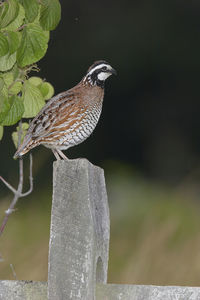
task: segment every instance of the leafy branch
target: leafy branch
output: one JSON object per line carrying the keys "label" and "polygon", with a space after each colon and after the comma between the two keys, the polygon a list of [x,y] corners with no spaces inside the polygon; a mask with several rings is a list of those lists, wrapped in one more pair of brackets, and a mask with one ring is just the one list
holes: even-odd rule
{"label": "leafy branch", "polygon": [[9,0],[1,2],[0,11],[0,140],[3,136],[3,132],[4,126],[10,126],[15,124],[23,118],[34,118],[45,104],[45,101],[52,97],[54,93],[54,89],[51,84],[38,77],[29,77],[28,74],[32,71],[37,71],[39,70],[36,64],[46,53],[48,46],[50,31],[54,29],[60,21],[61,11],[59,0]]}
{"label": "leafy branch", "polygon": [[[28,122],[22,122],[23,118],[34,118],[44,105],[46,100],[50,99],[54,93],[54,89],[52,85],[39,77],[29,77],[30,71],[40,71],[36,63],[46,54],[51,30],[55,29],[60,20],[61,14],[61,9],[59,0],[6,0],[0,2],[0,140],[2,139],[5,126],[10,126],[20,122],[12,134],[12,138],[16,148],[24,137],[28,128]],[[4,179],[0,175],[0,180],[13,192],[14,197],[8,209],[6,210],[4,219],[0,229],[0,236],[5,227],[9,217],[14,210],[17,202],[20,197],[24,197],[30,194],[33,188],[32,165],[32,157],[30,154],[30,172],[29,177],[30,183],[30,187],[28,191],[23,194],[23,160],[19,159],[19,181],[17,189],[13,187]]]}

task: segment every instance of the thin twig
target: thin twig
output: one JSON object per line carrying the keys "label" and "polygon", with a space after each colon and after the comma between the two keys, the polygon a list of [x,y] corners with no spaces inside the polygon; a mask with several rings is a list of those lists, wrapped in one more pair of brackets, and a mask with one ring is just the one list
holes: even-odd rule
{"label": "thin twig", "polygon": [[16,281],[17,277],[16,273],[12,264],[10,264],[10,267],[12,271],[13,276],[15,279]]}
{"label": "thin twig", "polygon": [[[33,184],[32,167],[32,156],[30,153],[30,165],[29,182],[30,186],[28,191],[24,193],[22,193],[23,187],[23,160],[21,157],[19,160],[19,180],[18,187],[19,188],[15,189],[4,179],[0,176],[0,180],[14,193],[14,196],[12,201],[9,207],[5,212],[5,216],[1,225],[0,230],[0,235],[2,234],[7,223],[9,217],[15,209],[15,206],[17,202],[20,197],[24,197],[28,195],[32,192],[33,188]],[[20,120],[19,124],[19,128],[18,145],[19,147],[21,140],[22,128],[22,124]]]}
{"label": "thin twig", "polygon": [[20,31],[21,30],[27,26],[27,24],[24,24],[22,25],[16,29],[16,31]]}
{"label": "thin twig", "polygon": [[23,158],[20,157],[19,160],[19,179],[18,190],[17,190],[19,194],[20,195],[21,195],[23,186]]}
{"label": "thin twig", "polygon": [[20,197],[24,197],[29,195],[33,190],[33,183],[32,168],[33,161],[32,159],[32,155],[31,153],[29,157],[30,159],[30,168],[29,166],[30,171],[29,178],[29,182],[30,186],[28,191],[24,193],[23,194],[22,192]]}
{"label": "thin twig", "polygon": [[11,191],[15,194],[17,192],[15,188],[14,188],[1,176],[0,175],[0,179]]}

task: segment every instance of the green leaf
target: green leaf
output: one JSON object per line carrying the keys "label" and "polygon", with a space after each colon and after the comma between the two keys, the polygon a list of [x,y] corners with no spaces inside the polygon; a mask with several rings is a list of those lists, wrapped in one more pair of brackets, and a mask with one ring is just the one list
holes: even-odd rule
{"label": "green leaf", "polygon": [[6,96],[15,94],[16,96],[22,89],[22,83],[19,81],[13,82],[15,81],[14,77],[13,70],[10,72],[2,73],[4,74],[0,75],[0,78],[1,76],[0,80],[2,80],[4,85],[3,86],[2,93]]}
{"label": "green leaf", "polygon": [[20,44],[21,37],[21,33],[19,32],[7,31],[6,33],[8,41],[9,47],[9,53],[12,54],[17,51],[18,48]]}
{"label": "green leaf", "polygon": [[41,0],[41,6],[40,19],[40,23],[41,25],[44,30],[53,30],[58,24],[60,20],[61,16],[61,8],[60,4],[58,0]]}
{"label": "green leaf", "polygon": [[20,75],[21,71],[18,67],[17,64],[15,64],[12,69],[13,79],[14,80],[18,79],[17,78],[21,77],[21,73]]}
{"label": "green leaf", "polygon": [[18,81],[14,83],[9,90],[9,94],[12,94],[17,95],[22,89],[22,83]]}
{"label": "green leaf", "polygon": [[34,85],[39,88],[44,99],[44,100],[48,100],[49,99],[53,96],[54,92],[54,88],[53,87],[50,83],[46,82],[43,81],[42,78],[34,76],[28,79],[28,82]]}
{"label": "green leaf", "polygon": [[0,32],[0,56],[3,56],[7,54],[9,50],[9,45],[7,40],[5,36]]}
{"label": "green leaf", "polygon": [[17,51],[17,61],[19,66],[22,67],[32,64],[36,62],[42,58],[45,54],[48,46],[49,34],[48,32],[43,31],[43,29],[38,25],[33,23],[29,23],[23,30],[22,38],[21,43]]}
{"label": "green leaf", "polygon": [[17,1],[15,0],[6,0],[8,1],[4,2],[1,8],[0,13],[1,17],[0,18],[0,27],[3,28],[9,25],[17,16],[19,12],[19,5]]}
{"label": "green leaf", "polygon": [[23,6],[19,4],[19,10],[18,15],[14,21],[13,21],[5,28],[4,29],[12,31],[17,30],[23,23],[25,16],[25,11],[23,7],[21,7]]}
{"label": "green leaf", "polygon": [[23,88],[24,98],[24,106],[25,110],[23,116],[24,118],[28,118],[35,117],[36,115],[41,109],[44,106],[45,102],[43,97],[38,87],[37,87],[28,81],[27,80],[24,84]]}
{"label": "green leaf", "polygon": [[39,11],[39,5],[37,1],[35,0],[20,0],[20,1],[23,6],[25,10],[25,15],[26,19],[30,22],[33,22],[37,16]]}
{"label": "green leaf", "polygon": [[7,97],[1,93],[0,96],[0,124],[6,116],[9,111],[10,107],[9,101]]}
{"label": "green leaf", "polygon": [[1,75],[6,86],[7,89],[12,83],[13,81],[13,76],[12,72],[8,72],[4,73]]}
{"label": "green leaf", "polygon": [[1,6],[0,9],[0,16],[1,20],[4,18],[8,10],[9,6],[8,2],[4,2]]}
{"label": "green leaf", "polygon": [[[4,83],[2,90],[1,88],[0,98],[2,94],[4,96],[7,98],[8,98],[8,90],[6,85]],[[1,101],[1,100],[0,99],[0,101]]]}
{"label": "green leaf", "polygon": [[2,72],[10,70],[14,65],[16,61],[16,52],[10,55],[9,53],[4,56],[0,57],[0,71],[2,71]]}
{"label": "green leaf", "polygon": [[0,126],[0,141],[2,139],[3,135],[3,126]]}
{"label": "green leaf", "polygon": [[4,72],[6,73],[2,73],[1,78],[3,80],[4,84],[3,88],[1,92],[4,96],[8,97],[8,87],[12,84],[13,80],[13,76],[12,72]]}
{"label": "green leaf", "polygon": [[[27,132],[28,127],[29,129],[29,124],[25,122],[23,122],[21,126],[21,133],[20,131],[21,142],[23,141],[26,134]],[[12,138],[16,148],[18,148],[18,144],[19,132],[20,128],[19,130],[19,126],[17,126],[16,131],[15,130],[12,134]]]}
{"label": "green leaf", "polygon": [[22,115],[23,115],[24,111],[23,99],[22,98],[15,95],[14,95],[9,98],[9,100],[10,108],[6,115],[1,123],[1,125],[9,126],[14,124],[21,119]]}
{"label": "green leaf", "polygon": [[1,77],[0,79],[0,92],[1,92],[4,86],[4,81]]}
{"label": "green leaf", "polygon": [[43,82],[39,87],[40,90],[45,100],[47,100],[51,98],[54,94],[54,90],[53,86],[49,83],[47,82]]}
{"label": "green leaf", "polygon": [[43,83],[43,81],[40,77],[32,76],[34,77],[30,77],[28,80],[28,82],[36,86],[38,86]]}

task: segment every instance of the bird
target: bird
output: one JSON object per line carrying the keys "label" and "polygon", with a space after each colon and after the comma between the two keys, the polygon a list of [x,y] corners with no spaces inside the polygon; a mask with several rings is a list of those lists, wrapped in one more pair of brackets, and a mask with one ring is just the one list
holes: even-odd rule
{"label": "bird", "polygon": [[57,95],[51,98],[31,122],[24,139],[14,155],[14,159],[19,158],[37,146],[42,145],[51,149],[57,160],[64,159],[68,159],[62,151],[81,143],[89,137],[95,128],[99,120],[102,110],[105,83],[106,79],[113,74],[117,74],[116,70],[107,62],[103,60],[99,60],[94,62],[90,67],[80,82],[72,88]]}

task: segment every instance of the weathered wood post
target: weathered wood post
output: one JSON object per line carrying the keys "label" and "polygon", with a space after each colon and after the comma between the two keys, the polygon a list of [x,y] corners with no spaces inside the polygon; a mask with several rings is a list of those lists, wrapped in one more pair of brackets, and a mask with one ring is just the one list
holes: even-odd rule
{"label": "weathered wood post", "polygon": [[93,165],[85,159],[77,159],[79,160],[59,161],[54,162],[53,177],[53,194],[50,235],[48,273],[48,300],[74,299],[91,300],[95,299],[96,282],[103,283],[107,282],[108,253],[109,247],[109,228],[110,228],[108,204],[103,170]]}
{"label": "weathered wood post", "polygon": [[200,287],[136,285],[107,284],[108,246],[109,248],[109,212],[103,170],[84,159],[64,161],[58,161],[54,163],[53,182],[53,197],[49,248],[48,277],[48,282],[17,281],[11,280],[0,280],[0,300],[47,300],[48,293],[48,300],[67,300],[69,299],[94,300],[96,295],[96,300],[169,300],[173,299],[186,300],[200,300]]}

